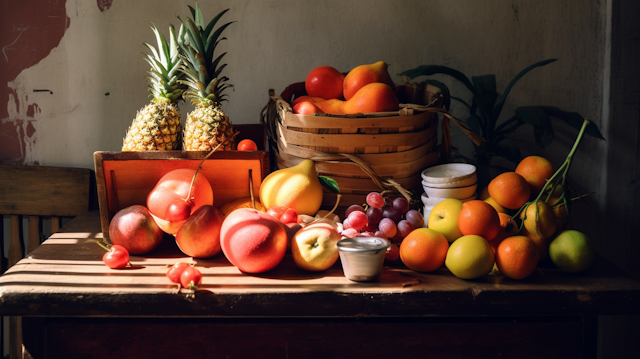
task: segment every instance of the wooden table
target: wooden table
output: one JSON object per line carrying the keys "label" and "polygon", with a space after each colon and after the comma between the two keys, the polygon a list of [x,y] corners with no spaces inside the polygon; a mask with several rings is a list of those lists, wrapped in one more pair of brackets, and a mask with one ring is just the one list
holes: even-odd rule
{"label": "wooden table", "polygon": [[511,280],[500,275],[491,275],[472,281],[458,279],[442,268],[432,273],[417,273],[400,265],[385,266],[378,281],[369,283],[352,282],[345,278],[339,262],[325,273],[309,273],[298,269],[288,255],[275,270],[259,275],[241,273],[222,256],[194,260],[203,274],[203,283],[193,297],[188,290],[179,290],[165,278],[165,267],[178,261],[192,260],[180,252],[170,237],[166,237],[161,247],[148,255],[131,258],[132,268],[112,271],[100,261],[104,251],[95,242],[102,238],[98,212],[91,212],[76,218],[0,277],[0,316],[23,316],[23,332],[25,347],[34,358],[61,357],[158,358],[173,357],[234,358],[254,357],[322,358],[353,357],[417,357],[479,358],[486,357],[550,358],[596,357],[597,315],[640,314],[640,282],[625,275],[600,257],[586,274],[566,274],[551,268],[542,268],[524,281]]}

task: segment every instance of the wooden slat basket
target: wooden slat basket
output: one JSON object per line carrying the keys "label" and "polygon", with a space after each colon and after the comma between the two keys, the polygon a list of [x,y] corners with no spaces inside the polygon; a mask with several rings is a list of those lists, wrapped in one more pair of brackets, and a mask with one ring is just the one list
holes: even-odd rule
{"label": "wooden slat basket", "polygon": [[[161,177],[172,170],[182,168],[196,169],[209,152],[185,151],[114,152],[94,152],[96,179],[103,237],[108,238],[108,227],[111,219],[117,211],[135,204],[146,205],[146,198]],[[214,206],[219,207],[235,199],[249,197],[251,193],[250,180],[256,199],[262,180],[269,174],[269,159],[266,151],[220,151],[213,153],[204,163],[198,172],[205,176],[211,185],[214,193]]]}
{"label": "wooden slat basket", "polygon": [[[271,158],[274,169],[291,167],[304,159],[314,159],[317,173],[336,180],[343,195],[342,203],[363,203],[366,195],[372,191],[380,191],[399,186],[405,190],[420,187],[420,171],[437,163],[439,159],[437,140],[438,113],[445,101],[443,93],[436,87],[429,85],[421,95],[420,105],[402,104],[400,111],[339,116],[333,115],[301,115],[293,113],[290,104],[293,98],[301,96],[304,87],[297,83],[288,87],[279,97],[270,89],[270,101],[263,111],[262,120],[267,127],[270,149],[274,153]],[[326,190],[322,206],[335,205],[335,196]],[[406,87],[399,86],[398,91],[407,92]]]}

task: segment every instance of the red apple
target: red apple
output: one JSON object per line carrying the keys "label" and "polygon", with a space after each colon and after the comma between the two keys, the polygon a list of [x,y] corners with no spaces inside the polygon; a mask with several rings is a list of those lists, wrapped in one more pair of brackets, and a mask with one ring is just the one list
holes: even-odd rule
{"label": "red apple", "polygon": [[220,240],[220,231],[224,216],[217,208],[211,205],[204,205],[197,209],[178,231],[175,238],[178,246],[184,254],[192,257],[201,258],[205,258],[213,256],[217,254],[221,251]]}
{"label": "red apple", "polygon": [[130,254],[138,255],[148,253],[159,245],[162,240],[164,234],[151,216],[147,208],[141,205],[133,205],[117,212],[110,222],[109,229],[109,235],[111,240],[114,245],[119,245],[127,249]]}
{"label": "red apple", "polygon": [[283,224],[272,216],[266,213],[250,208],[240,208],[230,213],[225,219],[222,225],[220,236],[222,250],[227,259],[240,270],[249,273],[261,273],[272,269],[281,262],[285,254],[287,246],[287,233]]}
{"label": "red apple", "polygon": [[323,271],[331,267],[339,259],[339,254],[337,242],[342,238],[334,227],[327,223],[318,222],[307,226],[298,231],[293,238],[291,245],[291,251],[295,264],[302,269],[310,271]]}
{"label": "red apple", "polygon": [[176,169],[165,174],[158,182],[147,198],[147,206],[154,219],[163,231],[170,234],[176,234],[180,228],[193,213],[199,208],[204,205],[213,205],[213,192],[210,184],[204,175],[198,172],[189,195],[189,191],[196,170],[192,169]]}

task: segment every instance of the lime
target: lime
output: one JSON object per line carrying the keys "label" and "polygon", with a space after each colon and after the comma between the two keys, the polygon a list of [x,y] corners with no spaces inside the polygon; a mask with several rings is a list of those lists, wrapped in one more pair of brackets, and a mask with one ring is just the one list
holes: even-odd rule
{"label": "lime", "polygon": [[450,246],[446,256],[445,263],[446,267],[456,276],[463,279],[473,279],[478,278],[487,274],[492,270],[495,261],[494,252],[487,240],[480,236],[476,235],[466,235],[459,238],[454,242]]}
{"label": "lime", "polygon": [[590,267],[594,260],[595,256],[595,249],[590,239],[584,234],[575,230],[565,230],[559,234],[549,245],[549,255],[551,260],[557,268],[565,272],[572,273],[576,273],[584,271]]}

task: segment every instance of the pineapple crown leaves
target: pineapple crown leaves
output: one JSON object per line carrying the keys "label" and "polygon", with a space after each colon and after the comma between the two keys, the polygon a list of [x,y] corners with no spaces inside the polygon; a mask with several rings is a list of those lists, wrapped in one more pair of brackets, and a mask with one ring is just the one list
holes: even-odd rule
{"label": "pineapple crown leaves", "polygon": [[[175,102],[180,99],[183,91],[178,82],[183,76],[179,69],[183,62],[178,50],[178,42],[174,27],[169,25],[170,35],[170,40],[169,45],[163,34],[158,30],[154,24],[149,25],[156,37],[158,49],[147,43],[143,43],[151,52],[151,54],[142,53],[145,61],[152,67],[145,78],[149,85],[149,89],[156,102]],[[179,33],[183,32],[182,25]]]}
{"label": "pineapple crown leaves", "polygon": [[185,33],[179,45],[183,62],[180,68],[187,80],[178,80],[178,84],[184,84],[189,87],[182,96],[186,99],[191,99],[193,103],[204,102],[221,102],[225,96],[221,93],[232,86],[226,83],[229,79],[225,76],[220,75],[226,64],[219,65],[225,53],[213,59],[215,49],[219,42],[227,38],[220,37],[222,33],[233,21],[214,29],[219,20],[229,9],[222,11],[205,26],[200,9],[197,3],[195,9],[189,5],[193,18],[187,18],[186,22],[179,18],[185,29]]}

